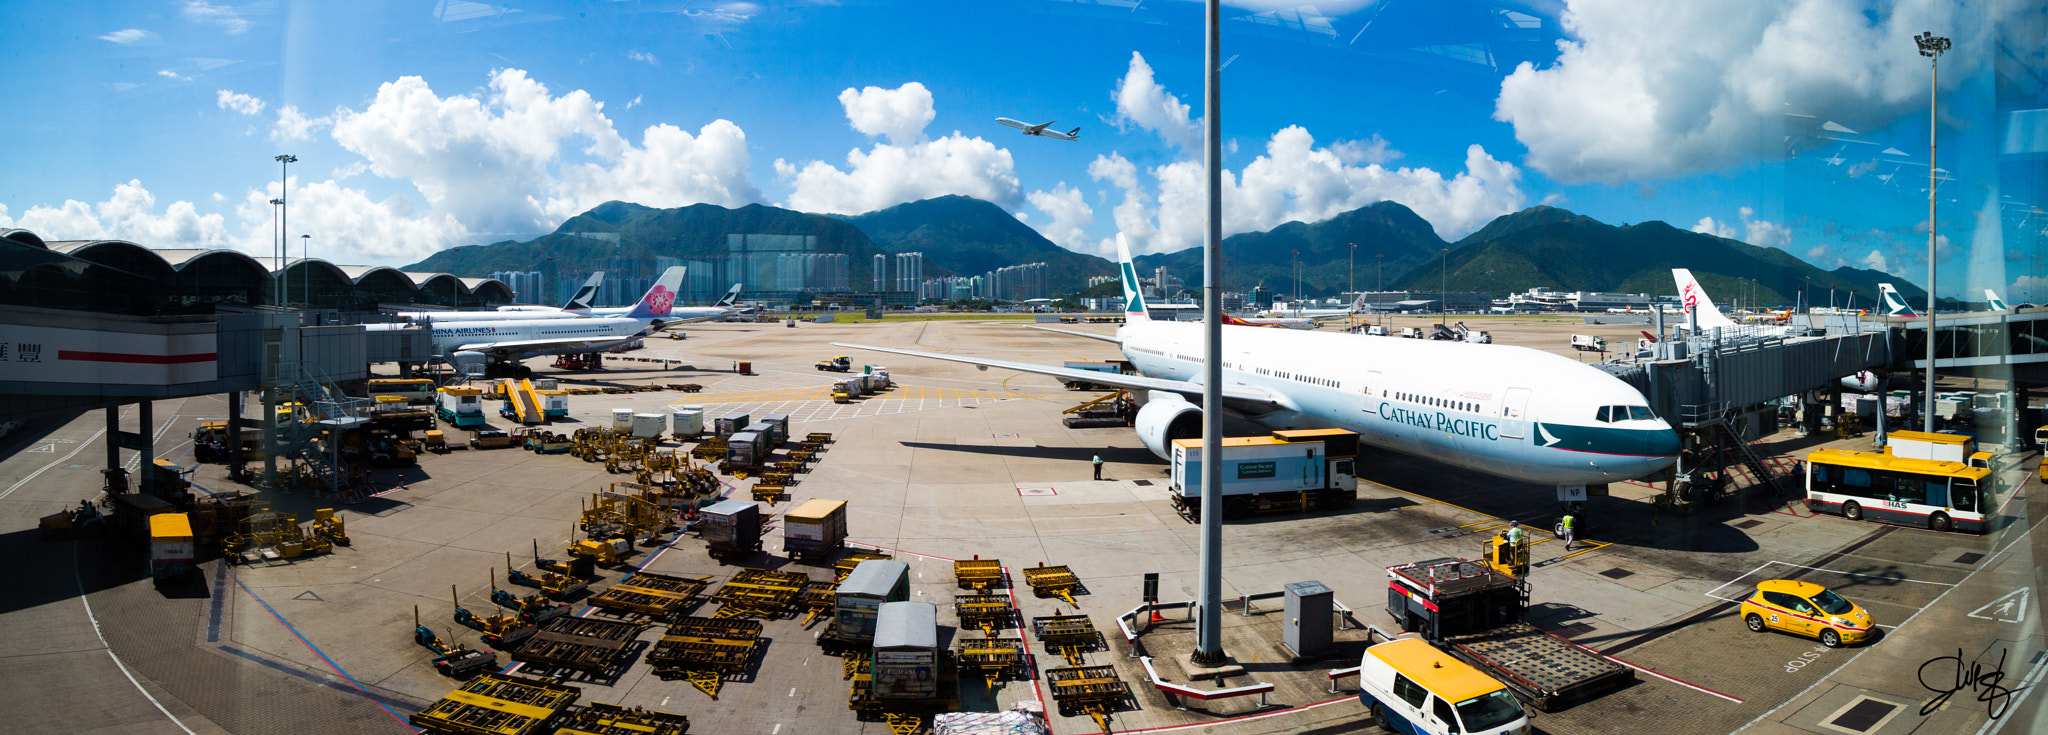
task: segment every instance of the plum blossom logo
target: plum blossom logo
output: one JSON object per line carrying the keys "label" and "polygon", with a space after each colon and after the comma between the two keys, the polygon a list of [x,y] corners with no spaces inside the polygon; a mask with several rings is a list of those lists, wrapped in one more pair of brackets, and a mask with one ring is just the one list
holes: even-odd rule
{"label": "plum blossom logo", "polygon": [[650,291],[644,299],[651,312],[662,315],[670,313],[676,294],[662,285],[657,284]]}

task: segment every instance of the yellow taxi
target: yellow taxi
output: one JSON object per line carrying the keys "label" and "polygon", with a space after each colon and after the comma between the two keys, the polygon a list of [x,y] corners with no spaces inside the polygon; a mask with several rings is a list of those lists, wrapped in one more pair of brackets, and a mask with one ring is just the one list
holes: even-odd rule
{"label": "yellow taxi", "polygon": [[1789,580],[1768,580],[1758,584],[1756,593],[1742,603],[1740,611],[1746,626],[1754,633],[1774,629],[1808,637],[1816,637],[1829,648],[1866,641],[1875,634],[1876,626],[1866,610],[1816,583]]}

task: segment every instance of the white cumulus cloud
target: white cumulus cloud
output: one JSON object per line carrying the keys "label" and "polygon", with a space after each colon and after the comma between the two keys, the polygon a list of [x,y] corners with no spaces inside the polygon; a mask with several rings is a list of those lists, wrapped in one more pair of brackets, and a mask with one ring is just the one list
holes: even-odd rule
{"label": "white cumulus cloud", "polygon": [[1872,250],[1858,263],[1862,268],[1880,271],[1888,271],[1888,263],[1887,259],[1883,254],[1876,250]]}
{"label": "white cumulus cloud", "polygon": [[1085,228],[1094,222],[1094,212],[1086,202],[1083,192],[1069,186],[1062,180],[1050,191],[1039,190],[1029,193],[1026,198],[1035,208],[1051,217],[1050,221],[1036,228],[1044,236],[1056,244],[1071,250],[1082,250],[1090,245]]}
{"label": "white cumulus cloud", "polygon": [[181,6],[181,16],[190,21],[215,25],[221,27],[227,34],[238,35],[247,31],[252,25],[251,21],[241,17],[235,8],[222,5],[215,5],[204,0],[188,0]]}
{"label": "white cumulus cloud", "polygon": [[838,97],[853,128],[868,136],[886,136],[892,145],[908,145],[922,141],[924,128],[936,118],[932,94],[920,82],[909,82],[893,90],[872,86],[857,90],[848,87]]}
{"label": "white cumulus cloud", "polygon": [[1010,152],[979,137],[966,137],[957,131],[945,137],[926,140],[922,129],[936,116],[929,90],[914,81],[893,90],[871,87],[861,90],[847,89],[838,96],[853,127],[868,136],[889,138],[865,150],[850,150],[844,171],[822,160],[799,165],[779,158],[773,164],[779,176],[791,184],[791,192],[786,206],[808,212],[856,214],[932,197],[957,194],[983,199],[1013,211],[1022,204],[1021,187]]}
{"label": "white cumulus cloud", "polygon": [[1952,3],[1918,0],[1868,5],[1842,0],[1673,0],[1570,0],[1561,20],[1568,35],[1556,64],[1540,69],[1525,62],[1502,81],[1494,117],[1514,126],[1516,138],[1529,149],[1527,165],[1563,183],[1659,178],[1724,168],[1748,159],[1781,157],[1785,149],[1780,124],[1789,110],[1861,129],[1883,126],[1909,110],[1925,109],[1927,60],[1914,53],[1913,35],[1931,27],[1955,38],[1955,50],[1943,59],[1944,79],[1964,79],[1989,56],[1992,16],[2014,12],[2023,3]]}
{"label": "white cumulus cloud", "polygon": [[109,199],[96,203],[67,200],[59,206],[36,205],[27,209],[19,219],[9,219],[5,206],[0,206],[0,227],[18,227],[30,230],[47,240],[110,239],[127,240],[150,247],[216,248],[234,244],[221,214],[201,214],[191,202],[175,201],[158,211],[155,197],[137,179],[115,186]]}
{"label": "white cumulus cloud", "polygon": [[[748,175],[744,135],[736,125],[719,119],[703,127],[695,137],[669,124],[647,127],[637,147],[618,133],[602,111],[603,105],[581,89],[557,96],[518,68],[494,72],[486,96],[438,96],[421,77],[409,76],[382,85],[370,105],[360,112],[346,109],[336,112],[332,136],[344,148],[365,158],[373,174],[412,183],[436,212],[450,214],[472,231],[498,233],[550,229],[561,220],[608,197],[625,198],[651,206],[677,206],[702,202],[734,207],[763,199]],[[566,162],[562,148],[570,139],[582,140],[581,161]]]}
{"label": "white cumulus cloud", "polygon": [[[1134,253],[1146,253],[1155,251],[1149,246],[1158,234],[1151,209],[1151,197],[1140,184],[1136,165],[1113,150],[1108,156],[1099,156],[1090,163],[1088,171],[1093,180],[1106,182],[1120,189],[1122,194],[1119,204],[1112,209],[1112,216],[1119,232],[1125,236]],[[1097,254],[1111,258],[1117,257],[1116,239],[1112,237],[1100,240],[1096,246]]]}
{"label": "white cumulus cloud", "polygon": [[270,140],[277,142],[307,141],[313,129],[331,124],[332,120],[326,117],[308,118],[294,106],[288,104],[279,109],[277,119],[270,134]]}
{"label": "white cumulus cloud", "polygon": [[217,91],[217,104],[220,109],[233,111],[245,116],[253,116],[260,113],[266,104],[263,100],[250,95],[234,92],[230,90],[222,89]]}
{"label": "white cumulus cloud", "polygon": [[1118,83],[1111,97],[1117,106],[1113,122],[1121,127],[1131,125],[1153,132],[1169,143],[1187,151],[1199,149],[1202,131],[1199,119],[1190,120],[1190,106],[1168,92],[1156,80],[1152,69],[1139,52],[1134,51],[1126,74]]}
{"label": "white cumulus cloud", "polygon": [[1793,240],[1792,228],[1787,225],[1757,218],[1754,208],[1745,206],[1738,208],[1740,231],[1735,223],[1704,216],[1692,227],[1692,231],[1733,239],[1739,239],[1751,245],[1789,250]]}
{"label": "white cumulus cloud", "polygon": [[[309,235],[312,257],[345,264],[382,263],[403,264],[469,238],[471,232],[450,214],[418,212],[409,197],[398,194],[376,202],[363,190],[344,187],[333,180],[301,185],[295,177],[290,195],[289,228],[295,255],[302,235]],[[261,189],[249,189],[235,208],[245,233],[238,247],[253,255],[269,255],[276,210],[268,202],[281,192],[274,182]]]}
{"label": "white cumulus cloud", "polygon": [[1690,230],[1694,232],[1712,235],[1717,237],[1734,239],[1738,234],[1735,228],[1724,223],[1718,222],[1710,216],[1703,216]]}

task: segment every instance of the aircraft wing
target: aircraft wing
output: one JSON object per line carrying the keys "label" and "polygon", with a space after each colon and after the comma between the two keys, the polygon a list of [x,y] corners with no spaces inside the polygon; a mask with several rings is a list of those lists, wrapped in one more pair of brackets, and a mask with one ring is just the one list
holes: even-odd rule
{"label": "aircraft wing", "polygon": [[584,339],[546,339],[467,343],[459,346],[452,351],[471,351],[489,353],[509,353],[542,349],[577,349],[609,347],[638,338],[634,336],[615,336]]}
{"label": "aircraft wing", "polygon": [[1115,336],[1090,333],[1029,325],[1024,325],[1028,328],[1074,336],[1121,344],[1121,340]]}
{"label": "aircraft wing", "polygon": [[[930,353],[846,343],[832,342],[836,346],[969,364],[984,368],[994,368],[1039,374],[1100,385],[1108,385],[1134,390],[1152,390],[1176,393],[1199,403],[1204,387],[1195,382],[1098,372],[1020,362],[947,354]],[[1282,394],[1247,386],[1225,385],[1223,389],[1223,397],[1227,405],[1249,413],[1260,414],[1279,409],[1295,409],[1295,403]]]}

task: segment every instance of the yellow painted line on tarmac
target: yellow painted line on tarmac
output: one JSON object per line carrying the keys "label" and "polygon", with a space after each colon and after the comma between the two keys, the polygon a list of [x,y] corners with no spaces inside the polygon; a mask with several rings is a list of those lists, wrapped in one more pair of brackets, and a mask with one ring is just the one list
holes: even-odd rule
{"label": "yellow painted line on tarmac", "polygon": [[1632,538],[1641,534],[1639,533],[1623,537],[1612,542],[1602,542],[1595,546],[1568,554],[1564,555],[1561,559],[1569,559],[1576,556],[1601,549]]}

